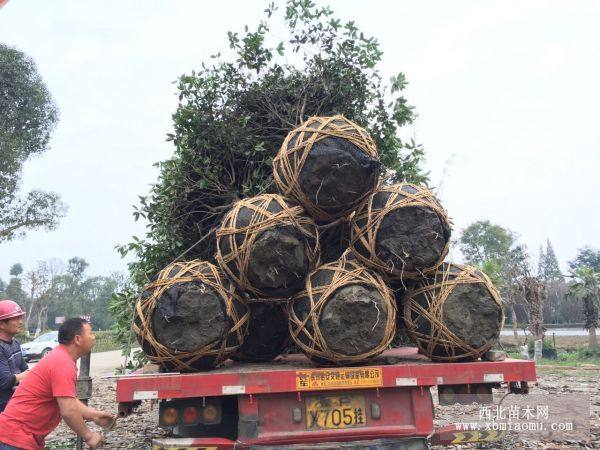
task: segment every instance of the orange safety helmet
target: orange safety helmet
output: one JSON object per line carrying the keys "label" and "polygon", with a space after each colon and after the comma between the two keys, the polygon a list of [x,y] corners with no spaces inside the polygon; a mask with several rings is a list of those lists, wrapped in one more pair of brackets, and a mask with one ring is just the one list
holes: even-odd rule
{"label": "orange safety helmet", "polygon": [[2,300],[0,303],[0,320],[5,320],[17,317],[25,316],[25,313],[17,303],[11,300]]}

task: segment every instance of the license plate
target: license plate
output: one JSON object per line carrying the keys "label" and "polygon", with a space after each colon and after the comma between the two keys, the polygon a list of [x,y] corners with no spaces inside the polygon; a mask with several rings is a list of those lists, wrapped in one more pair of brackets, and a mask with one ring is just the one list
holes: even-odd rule
{"label": "license plate", "polygon": [[361,396],[320,396],[306,398],[306,418],[308,430],[327,429],[338,429],[360,427],[366,425],[366,416],[365,399]]}

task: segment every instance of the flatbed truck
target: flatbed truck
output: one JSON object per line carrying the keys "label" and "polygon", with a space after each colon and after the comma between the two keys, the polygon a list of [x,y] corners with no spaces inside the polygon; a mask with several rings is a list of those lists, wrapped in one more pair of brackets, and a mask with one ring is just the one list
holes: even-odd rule
{"label": "flatbed truck", "polygon": [[[130,415],[141,401],[150,400],[158,402],[159,426],[172,430],[174,438],[154,439],[152,450],[194,449],[219,450],[242,449],[384,449],[417,450],[428,449],[430,444],[444,445],[464,443],[465,434],[452,425],[434,428],[434,406],[431,389],[436,385],[440,404],[463,402],[492,403],[492,389],[502,389],[515,394],[527,394],[530,384],[537,381],[534,361],[510,359],[495,362],[487,361],[445,363],[433,362],[418,353],[416,348],[404,347],[386,351],[367,365],[352,367],[316,367],[303,355],[284,355],[269,363],[237,363],[231,360],[216,370],[194,373],[144,373],[140,371],[120,377],[115,384],[120,417]],[[469,442],[496,439],[500,433],[468,432]]]}

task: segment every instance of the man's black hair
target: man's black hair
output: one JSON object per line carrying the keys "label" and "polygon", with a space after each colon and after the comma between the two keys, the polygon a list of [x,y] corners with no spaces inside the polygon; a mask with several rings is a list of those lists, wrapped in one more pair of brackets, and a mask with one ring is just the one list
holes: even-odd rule
{"label": "man's black hair", "polygon": [[59,329],[58,334],[58,340],[60,344],[68,345],[71,344],[75,336],[83,334],[83,325],[89,323],[88,321],[82,318],[69,318],[62,323]]}

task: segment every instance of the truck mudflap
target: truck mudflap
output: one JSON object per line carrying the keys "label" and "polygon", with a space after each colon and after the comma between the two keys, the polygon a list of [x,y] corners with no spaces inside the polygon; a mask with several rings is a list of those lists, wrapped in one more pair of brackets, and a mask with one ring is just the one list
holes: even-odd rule
{"label": "truck mudflap", "polygon": [[382,439],[348,442],[331,442],[325,443],[284,445],[270,446],[245,446],[239,443],[229,440],[202,439],[198,438],[188,439],[159,439],[153,440],[152,450],[248,450],[332,450],[336,449],[351,450],[428,450],[427,440],[423,438]]}
{"label": "truck mudflap", "polygon": [[225,438],[165,438],[161,439],[154,439],[152,442],[152,450],[232,450],[236,448],[236,442]]}
{"label": "truck mudflap", "polygon": [[481,442],[492,442],[500,440],[507,435],[507,431],[495,430],[477,430],[469,431],[459,430],[453,425],[448,425],[437,429],[431,437],[431,445],[454,445]]}

